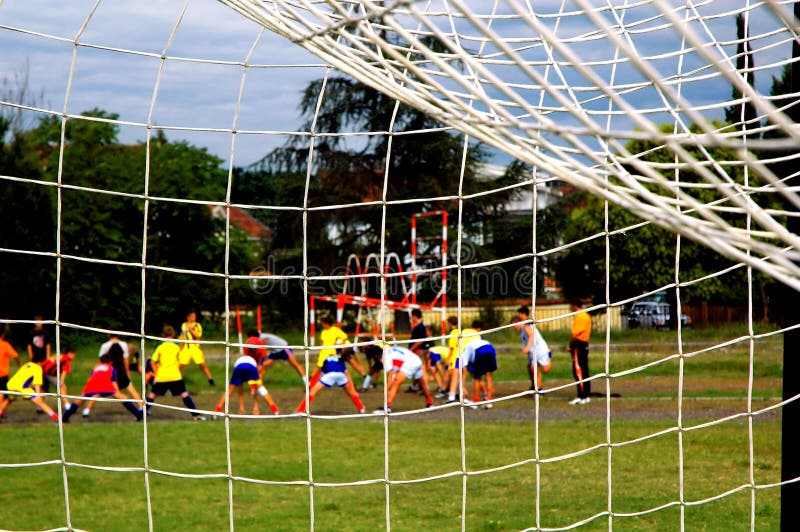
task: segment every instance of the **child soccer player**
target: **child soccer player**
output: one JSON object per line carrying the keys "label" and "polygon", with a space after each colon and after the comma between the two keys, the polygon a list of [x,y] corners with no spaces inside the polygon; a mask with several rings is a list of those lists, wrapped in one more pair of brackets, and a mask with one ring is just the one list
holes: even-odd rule
{"label": "child soccer player", "polygon": [[519,333],[523,346],[522,351],[527,357],[527,365],[530,381],[531,379],[531,390],[541,390],[542,386],[543,374],[550,372],[552,365],[552,354],[547,343],[537,329],[532,324],[528,322],[530,314],[527,306],[523,306],[518,309],[518,315],[512,321],[513,326]]}
{"label": "child soccer player", "polygon": [[46,360],[51,354],[51,346],[49,334],[44,327],[42,316],[38,315],[34,317],[35,323],[34,329],[29,333],[29,342],[27,346],[30,361],[40,364]]}
{"label": "child soccer player", "polygon": [[369,367],[367,374],[364,379],[360,392],[366,392],[375,387],[380,379],[384,367],[383,362],[383,349],[381,346],[374,344],[369,344],[361,347],[367,359],[367,363]]}
{"label": "child soccer player", "polygon": [[[496,351],[492,344],[483,339],[479,339],[470,341],[465,347],[462,356],[467,368],[473,379],[473,402],[477,402],[481,400],[487,401],[492,399],[493,390],[491,380],[491,375],[497,368]],[[487,403],[483,405],[483,409],[492,409],[492,403]],[[487,383],[482,383],[485,377]]]}
{"label": "child soccer player", "polygon": [[[67,387],[64,380],[71,371],[71,362],[74,358],[75,354],[74,349],[70,347],[66,347],[63,353],[48,358],[42,363],[43,375],[43,391],[48,392],[50,386],[59,391],[63,395],[67,395]],[[70,408],[70,400],[66,397],[61,397],[65,408]]]}
{"label": "child soccer player", "polygon": [[259,338],[267,345],[270,350],[267,356],[267,359],[262,362],[263,373],[276,361],[280,360],[288,362],[297,372],[305,383],[306,379],[305,372],[301,365],[293,355],[292,349],[288,347],[288,342],[284,339],[275,335],[267,333],[259,333]]}
{"label": "child soccer player", "polygon": [[235,389],[243,390],[245,382],[250,388],[250,392],[253,398],[253,415],[259,415],[258,396],[261,396],[274,414],[279,415],[279,409],[272,399],[267,389],[263,386],[257,362],[253,357],[246,355],[242,355],[235,361],[228,389],[222,396],[215,409],[215,412],[222,412],[226,399],[230,398]]}
{"label": "child soccer player", "polygon": [[449,356],[450,350],[447,346],[434,346],[428,349],[428,372],[434,379],[437,385],[437,392],[435,396],[437,398],[442,398],[446,396],[446,391],[443,385],[442,367],[442,360],[446,362]]}
{"label": "child soccer player", "polygon": [[366,371],[364,371],[353,349],[349,348],[334,347],[348,342],[348,336],[342,329],[334,325],[333,319],[327,315],[321,319],[322,329],[320,336],[320,341],[322,348],[319,354],[316,369],[309,382],[309,386],[313,386],[323,374],[322,368],[327,358],[333,354],[341,354],[343,361],[349,363],[362,376],[366,376]]}
{"label": "child soccer player", "polygon": [[[54,421],[58,421],[58,416],[46,403],[43,397],[39,396],[43,380],[43,375],[41,366],[34,362],[29,361],[21,366],[19,370],[9,380],[7,386],[7,391],[21,393],[23,398],[28,399],[35,405],[45,413]],[[15,396],[6,394],[0,402],[0,420],[4,417],[5,412],[13,400]]]}
{"label": "child soccer player", "polygon": [[[204,354],[199,345],[200,344],[188,342],[181,344],[179,361],[181,367],[185,367],[193,362],[199,366],[207,379],[210,385],[214,386],[214,380],[210,371],[205,362]],[[196,312],[190,310],[186,315],[186,321],[182,324],[181,329],[180,340],[196,340],[201,338],[203,333],[201,324],[196,321]]]}
{"label": "child soccer player", "polygon": [[[122,358],[120,344],[114,344],[108,353],[101,356],[98,364],[94,367],[91,375],[87,381],[81,394],[85,397],[112,397],[125,400],[122,404],[139,422],[143,417],[143,413],[127,396],[120,392],[117,380],[117,373],[112,364],[112,359],[115,351],[119,351],[119,357]],[[78,410],[84,399],[78,399],[62,414],[62,422],[68,423],[72,415]]]}
{"label": "child soccer player", "polygon": [[320,371],[320,376],[316,382],[310,387],[308,398],[303,400],[296,410],[297,413],[304,413],[321,389],[336,386],[343,388],[345,392],[349,395],[359,413],[364,413],[365,409],[348,374],[346,363],[342,356],[333,349],[331,349],[332,353],[329,353],[323,361]]}
{"label": "child soccer player", "polygon": [[[146,399],[148,403],[154,403],[157,396],[165,396],[168,390],[172,396],[179,396],[188,410],[196,410],[196,405],[186,389],[181,372],[181,366],[179,362],[180,348],[175,342],[171,341],[175,336],[175,329],[167,324],[161,333],[165,341],[158,346],[152,356],[151,361],[155,375],[151,390]],[[206,418],[198,413],[192,412],[192,418],[197,421],[204,421]]]}
{"label": "child soccer player", "polygon": [[9,363],[10,359],[14,359],[19,369],[21,365],[18,354],[13,347],[5,338],[7,331],[4,329],[0,331],[0,401],[4,399],[4,396],[2,392],[7,390],[9,370]]}
{"label": "child soccer player", "polygon": [[385,408],[376,409],[373,413],[391,412],[393,402],[402,383],[407,379],[421,388],[426,402],[426,408],[430,408],[434,401],[429,391],[423,368],[423,360],[409,349],[399,346],[385,346],[384,348],[384,365],[387,370],[387,379],[389,383]]}
{"label": "child soccer player", "polygon": [[[457,329],[458,321],[455,316],[451,316],[448,320],[449,324],[455,328],[450,331],[448,341],[448,346],[450,350],[448,365],[448,397],[446,403],[451,403],[456,401],[457,389],[460,396],[464,397],[464,387],[467,373],[466,362],[462,355],[463,349],[470,341],[482,339],[478,331],[479,327],[479,322],[474,322],[472,328],[465,328],[461,332]],[[464,403],[471,403],[468,399]]]}

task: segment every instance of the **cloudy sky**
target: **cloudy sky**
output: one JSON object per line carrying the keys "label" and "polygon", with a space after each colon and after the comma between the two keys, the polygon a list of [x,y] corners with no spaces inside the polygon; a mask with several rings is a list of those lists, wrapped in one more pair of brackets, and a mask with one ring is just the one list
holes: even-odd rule
{"label": "cloudy sky", "polygon": [[[120,114],[122,140],[128,142],[144,139],[162,52],[167,56],[152,113],[152,124],[168,128],[169,138],[181,138],[205,147],[227,161],[231,160],[231,134],[217,129],[231,129],[243,71],[240,63],[249,57],[237,129],[252,133],[237,136],[233,160],[237,166],[251,163],[273,148],[282,144],[300,124],[298,105],[301,90],[311,80],[320,78],[326,70],[319,59],[283,38],[261,30],[258,25],[214,0],[191,0],[182,18],[184,0],[149,0],[145,2],[71,0],[65,3],[40,0],[0,0],[0,75],[10,79],[29,68],[31,91],[44,96],[36,104],[48,111],[78,113],[96,107]],[[709,105],[729,97],[731,88],[717,77],[686,87],[685,97],[698,105]],[[676,46],[662,31],[644,31],[636,38],[642,54],[655,54]],[[755,63],[762,65],[777,63],[789,55],[790,47],[765,38]],[[706,27],[698,27],[698,33],[709,31],[722,41],[736,37],[731,15],[709,19]],[[726,0],[710,3],[698,2],[700,12],[708,16],[741,6],[741,1]],[[587,61],[610,56],[601,41],[592,41],[577,49]],[[763,33],[776,24],[773,17],[753,17],[752,33]],[[582,33],[589,24],[584,18],[564,16],[576,23],[573,29],[560,29],[563,35]],[[774,68],[757,74],[758,88],[767,93]],[[66,91],[75,47],[74,40],[80,34],[69,96]],[[636,97],[641,105],[654,105],[656,95],[643,93]],[[617,80],[637,82],[636,71],[620,72]],[[561,2],[534,3],[553,13]],[[674,67],[675,57],[661,61],[667,72]],[[707,114],[721,117],[721,109],[710,109]],[[692,66],[693,57],[687,56],[685,69]],[[555,18],[545,22],[554,28]],[[518,25],[521,36],[528,30]],[[177,24],[173,41],[169,39]]]}

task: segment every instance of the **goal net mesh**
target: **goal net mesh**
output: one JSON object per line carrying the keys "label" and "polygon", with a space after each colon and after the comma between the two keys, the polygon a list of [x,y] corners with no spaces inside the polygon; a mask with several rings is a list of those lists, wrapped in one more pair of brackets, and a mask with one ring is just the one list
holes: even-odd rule
{"label": "goal net mesh", "polygon": [[[758,274],[800,289],[799,237],[786,227],[800,205],[793,182],[800,131],[796,124],[798,94],[772,92],[769,83],[791,69],[799,31],[789,2],[627,1],[281,1],[160,2],[126,9],[107,1],[78,2],[51,12],[40,2],[0,0],[0,63],[7,73],[29,63],[31,90],[44,90],[42,99],[27,100],[7,91],[0,92],[0,114],[33,122],[49,116],[60,129],[54,181],[22,175],[0,175],[1,186],[44,188],[55,191],[57,239],[50,249],[19,245],[0,249],[1,256],[46,258],[55,278],[54,298],[44,319],[55,329],[54,349],[60,350],[64,333],[121,334],[135,339],[144,354],[161,338],[148,319],[148,279],[163,272],[186,284],[212,284],[220,288],[220,313],[235,313],[234,287],[251,286],[254,276],[230,263],[235,211],[291,213],[307,237],[318,213],[347,209],[371,209],[385,228],[395,207],[414,202],[422,212],[434,204],[451,203],[448,307],[463,329],[469,321],[463,295],[469,273],[524,260],[532,273],[524,282],[533,320],[543,332],[570,323],[571,311],[548,312],[538,304],[548,260],[593,245],[601,251],[591,260],[601,274],[593,303],[592,376],[605,425],[602,435],[559,452],[541,452],[539,436],[547,431],[547,400],[572,396],[573,381],[547,388],[553,398],[521,390],[493,400],[496,414],[506,402],[527,400],[528,456],[503,458],[504,442],[495,441],[492,459],[471,451],[469,423],[479,414],[462,401],[423,412],[359,416],[351,414],[292,415],[288,403],[279,418],[260,416],[257,422],[302,424],[304,440],[295,452],[308,462],[307,477],[285,480],[238,470],[232,436],[257,417],[237,414],[227,402],[221,424],[222,470],[190,473],[149,445],[152,419],[141,424],[142,462],[131,467],[96,463],[85,453],[76,458],[63,423],[59,423],[56,455],[4,458],[0,471],[59,468],[64,505],[64,519],[51,529],[81,529],[73,510],[86,485],[73,480],[86,470],[131,476],[124,484],[144,493],[148,529],[159,529],[158,494],[164,482],[210,482],[220,487],[230,530],[236,526],[242,486],[301,488],[307,492],[309,527],[325,529],[322,490],[378,488],[381,506],[372,508],[387,529],[408,527],[410,517],[398,515],[398,494],[412,488],[460,501],[450,526],[464,530],[495,526],[547,530],[621,526],[664,512],[675,512],[674,528],[690,528],[692,509],[732,498],[746,502],[750,529],[759,527],[759,494],[778,490],[781,481],[760,471],[757,423],[780,413],[783,402],[758,396],[759,346],[771,350],[793,323],[762,330]],[[319,160],[318,143],[334,137],[361,147],[372,136],[426,134],[430,129],[394,131],[394,118],[403,105],[423,112],[463,141],[463,161],[451,188],[437,196],[392,197],[390,165],[377,169],[376,187],[353,204],[309,205],[308,196]],[[676,318],[668,351],[642,349],[642,362],[624,368],[616,364],[612,331],[630,320],[619,312],[666,290],[679,310],[684,292],[729,283],[743,281],[741,327],[722,343],[683,342],[683,320]],[[84,122],[114,125],[126,143],[143,146],[142,191],[73,184],[63,165],[67,127]],[[70,283],[60,276],[66,264],[121,267],[134,273],[141,296],[133,325],[119,329],[65,319],[59,312]],[[224,261],[213,271],[152,261],[153,212],[178,203],[221,213]],[[64,244],[79,238],[81,227],[63,225],[62,199],[77,192],[90,201],[135,203],[143,214],[141,246],[133,257],[85,255]],[[208,148],[226,161],[227,195],[209,200],[185,189],[162,196],[150,193],[155,151],[162,134]],[[269,205],[231,201],[238,169],[272,148],[298,141],[306,147],[306,180],[291,204]],[[511,189],[522,196],[533,246],[507,249],[503,257],[482,260],[463,215],[465,208]],[[327,80],[344,75],[397,100],[393,119],[380,130],[328,131],[317,128],[319,113],[330,96]],[[391,440],[396,425],[423,421],[427,415],[445,416],[459,427],[451,448],[459,464],[427,475],[408,474],[397,455],[405,451]],[[619,257],[620,244],[649,230],[653,225],[672,231],[670,282],[647,285],[646,294],[620,297],[611,289],[615,260],[646,270],[636,256]],[[740,483],[693,491],[687,479],[697,477],[685,463],[688,444],[731,424],[740,427],[743,444],[735,463],[743,472]],[[569,521],[545,511],[549,467],[600,455],[600,496],[582,512],[579,492]],[[703,418],[685,381],[696,365],[734,349],[740,356],[733,402]],[[317,454],[335,444],[349,423],[373,423],[375,440],[364,444],[383,467],[342,472],[342,479],[317,478],[313,465]],[[312,373],[319,348],[312,342],[308,303],[319,282],[350,282],[358,276],[320,271],[303,238],[301,271],[270,273],[270,282],[284,283],[302,300],[303,341],[291,347],[304,356],[306,373]],[[549,238],[540,199],[560,186],[585,192],[600,205],[597,218],[571,240]],[[619,457],[669,438],[672,443],[671,491],[657,503],[617,507],[615,495],[647,483],[651,463],[617,466]],[[479,190],[463,191],[467,151],[478,142],[491,147],[500,163],[516,160],[528,164],[524,180],[507,185],[485,178]],[[615,404],[627,381],[661,366],[675,366],[674,386],[668,395]],[[491,511],[476,518],[468,509],[479,498],[526,498],[529,511],[511,525],[494,523]],[[646,418],[650,402],[662,400],[673,406],[673,418],[658,429],[615,431],[615,420]],[[203,340],[202,346],[223,351],[226,384],[242,345],[230,320],[226,320],[222,340]],[[482,479],[525,470],[531,492],[480,493]],[[296,130],[295,97],[313,79],[320,79],[309,129]],[[694,268],[703,253],[723,257],[711,271]],[[32,318],[9,313],[3,324],[30,327]],[[123,109],[120,115],[84,116],[92,108]],[[562,346],[553,344],[554,364],[568,364]],[[438,277],[442,267],[422,267],[414,273]],[[687,260],[683,250],[696,243],[705,247]],[[456,490],[440,495],[440,485],[455,479]],[[510,332],[507,318],[487,334]],[[378,256],[394,253],[380,239]],[[613,217],[616,207],[636,217]],[[257,459],[270,460],[266,448]]]}

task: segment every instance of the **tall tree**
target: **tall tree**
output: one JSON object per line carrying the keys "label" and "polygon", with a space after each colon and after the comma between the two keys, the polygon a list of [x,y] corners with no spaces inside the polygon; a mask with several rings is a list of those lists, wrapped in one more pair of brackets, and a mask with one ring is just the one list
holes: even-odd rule
{"label": "tall tree", "polygon": [[[736,16],[737,40],[736,69],[750,87],[755,87],[755,64],[749,38],[749,30],[744,15],[740,13]],[[749,100],[736,103],[725,109],[725,118],[728,123],[735,124],[742,123],[742,130],[754,129],[760,127],[756,120],[758,115],[755,106]],[[734,86],[732,90],[732,100],[744,100],[745,96],[742,90]]]}

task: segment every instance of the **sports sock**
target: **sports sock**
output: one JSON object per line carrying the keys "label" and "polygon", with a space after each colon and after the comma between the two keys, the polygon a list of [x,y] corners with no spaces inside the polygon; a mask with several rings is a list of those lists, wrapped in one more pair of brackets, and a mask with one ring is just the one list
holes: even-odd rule
{"label": "sports sock", "polygon": [[269,405],[269,406],[271,410],[274,414],[278,414],[279,412],[279,410],[276,404],[272,403],[274,404]]}
{"label": "sports sock", "polygon": [[74,414],[78,409],[78,405],[74,403],[73,403],[64,411],[63,416],[64,420],[68,420],[70,416]]}
{"label": "sports sock", "polygon": [[262,396],[260,397],[266,397],[266,396],[268,393],[267,389],[262,385],[263,386],[259,386],[257,389],[258,394]]}
{"label": "sports sock", "polygon": [[350,396],[351,399],[354,404],[359,411],[365,408],[364,407],[364,406],[360,399],[358,395],[355,394]]}
{"label": "sports sock", "polygon": [[196,410],[196,405],[191,396],[187,395],[188,396],[182,397],[182,400],[184,404],[187,408],[192,410]]}
{"label": "sports sock", "polygon": [[52,413],[51,411],[50,417],[52,420],[57,422],[59,418],[58,417],[57,413],[54,410]]}
{"label": "sports sock", "polygon": [[85,417],[90,415],[91,410],[88,408],[84,408],[82,415]]}
{"label": "sports sock", "polygon": [[364,380],[362,387],[362,389],[366,390],[367,389],[371,386],[372,378],[370,375],[367,375]]}
{"label": "sports sock", "polygon": [[426,398],[426,405],[430,405],[433,404],[433,399],[431,398]]}
{"label": "sports sock", "polygon": [[448,393],[448,401],[455,401],[455,398],[456,394],[454,393]]}
{"label": "sports sock", "polygon": [[305,385],[306,384],[308,383],[308,379],[307,376],[303,375],[301,376],[303,377],[301,377]]}
{"label": "sports sock", "polygon": [[305,413],[309,404],[313,402],[314,398],[313,396],[308,398],[308,401],[305,399],[302,400],[296,411],[298,413]]}
{"label": "sports sock", "polygon": [[71,407],[72,403],[68,402],[64,404],[64,408],[67,409],[69,409]]}
{"label": "sports sock", "polygon": [[133,403],[129,401],[126,401],[122,403],[124,408],[125,408],[138,419],[142,417],[142,411],[138,408]]}

